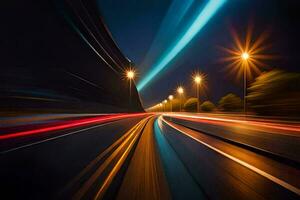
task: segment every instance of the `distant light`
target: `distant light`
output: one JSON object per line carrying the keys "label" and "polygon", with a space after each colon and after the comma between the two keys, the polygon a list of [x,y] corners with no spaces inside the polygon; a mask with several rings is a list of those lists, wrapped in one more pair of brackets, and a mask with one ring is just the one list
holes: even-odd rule
{"label": "distant light", "polygon": [[126,75],[128,79],[133,79],[135,75],[135,72],[132,70],[130,70],[126,72]]}
{"label": "distant light", "polygon": [[177,88],[177,92],[180,94],[183,94],[184,92],[183,86],[182,88],[181,86]]}
{"label": "distant light", "polygon": [[200,75],[196,75],[194,78],[194,80],[196,84],[200,84],[202,80],[202,77]]}
{"label": "distant light", "polygon": [[167,100],[164,100],[163,103],[167,103]]}
{"label": "distant light", "polygon": [[195,36],[207,23],[211,18],[217,11],[226,1],[227,0],[210,0],[199,14],[192,24],[178,41],[174,47],[159,61],[157,65],[156,64],[150,72],[150,73],[145,76],[138,84],[137,87],[138,91],[142,90],[157,74],[168,65],[180,51],[192,40]]}
{"label": "distant light", "polygon": [[241,58],[245,60],[249,59],[250,56],[249,55],[247,52],[243,52],[245,53],[242,53],[241,57],[243,57]]}
{"label": "distant light", "polygon": [[170,101],[173,100],[174,96],[173,98],[173,95],[169,95],[169,97],[168,97]]}

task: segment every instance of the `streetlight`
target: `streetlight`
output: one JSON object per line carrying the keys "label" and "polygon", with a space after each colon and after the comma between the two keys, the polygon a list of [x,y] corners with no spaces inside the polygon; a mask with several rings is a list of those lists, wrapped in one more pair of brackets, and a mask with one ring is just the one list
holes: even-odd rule
{"label": "streetlight", "polygon": [[241,56],[243,60],[245,60],[249,59],[250,55],[249,57],[249,53],[245,52],[244,53],[243,52]]}
{"label": "streetlight", "polygon": [[249,53],[248,52],[244,52],[241,54],[241,58],[243,62],[242,64],[244,77],[244,114],[246,114],[246,101],[247,85],[247,74],[248,60],[250,57]]}
{"label": "streetlight", "polygon": [[197,112],[199,112],[200,108],[200,96],[199,98],[200,90],[199,92],[201,81],[202,83],[202,76],[198,74],[197,73],[194,77],[194,82],[196,83],[197,97]]}
{"label": "streetlight", "polygon": [[128,72],[127,70],[127,78],[129,79],[133,79],[135,75],[134,71],[133,70],[129,70]]}
{"label": "streetlight", "polygon": [[234,29],[231,29],[232,36],[234,41],[234,44],[233,48],[222,47],[223,51],[225,51],[228,55],[221,60],[228,63],[227,68],[229,73],[236,72],[237,74],[237,78],[243,78],[244,100],[244,114],[246,114],[247,108],[246,100],[247,88],[247,81],[251,80],[254,74],[261,74],[261,69],[269,65],[264,61],[268,60],[273,59],[275,55],[266,54],[265,50],[267,50],[269,45],[265,45],[264,43],[268,37],[265,33],[261,34],[256,39],[251,37],[253,29],[250,25],[245,33],[246,33],[245,42],[240,38]]}
{"label": "streetlight", "polygon": [[159,103],[154,106],[154,110],[155,112],[159,111],[160,106]]}
{"label": "streetlight", "polygon": [[163,102],[164,108],[164,112],[166,112],[167,108],[165,107],[167,107],[166,103],[167,105],[168,101],[166,98]]}
{"label": "streetlight", "polygon": [[160,109],[162,113],[162,110],[163,104],[161,103],[159,103],[159,107],[162,108]]}
{"label": "streetlight", "polygon": [[182,105],[181,106],[182,102],[182,96],[184,92],[184,90],[182,86],[179,86],[177,89],[178,95],[179,93],[180,101],[180,110],[179,110],[181,113],[181,109]]}
{"label": "streetlight", "polygon": [[129,103],[131,107],[131,88],[132,82],[134,79],[135,75],[135,71],[132,69],[130,69],[126,71],[126,76],[129,81]]}
{"label": "streetlight", "polygon": [[174,95],[169,95],[168,99],[170,100],[170,110],[172,113],[172,101],[174,97],[172,96]]}

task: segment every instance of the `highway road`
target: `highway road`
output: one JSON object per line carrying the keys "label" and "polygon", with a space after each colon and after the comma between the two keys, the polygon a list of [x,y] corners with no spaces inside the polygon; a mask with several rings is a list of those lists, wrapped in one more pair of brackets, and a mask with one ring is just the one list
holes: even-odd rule
{"label": "highway road", "polygon": [[147,199],[151,200],[160,199],[299,199],[300,195],[299,140],[300,128],[298,123],[289,123],[275,120],[255,119],[217,115],[172,113],[146,114],[141,113],[132,115],[128,114],[111,116],[92,116],[82,119],[71,120],[40,127],[29,127],[27,131],[5,133],[0,135],[1,193],[3,199]]}

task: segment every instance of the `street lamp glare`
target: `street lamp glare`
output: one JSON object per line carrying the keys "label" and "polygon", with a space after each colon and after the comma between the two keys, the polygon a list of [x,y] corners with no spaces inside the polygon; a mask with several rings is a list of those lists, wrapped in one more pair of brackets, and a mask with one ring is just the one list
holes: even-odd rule
{"label": "street lamp glare", "polygon": [[159,103],[159,106],[162,107],[162,103]]}
{"label": "street lamp glare", "polygon": [[128,70],[126,74],[128,79],[133,79],[135,75],[135,72],[133,70],[129,70],[129,72]]}
{"label": "street lamp glare", "polygon": [[250,56],[249,57],[249,53],[245,52],[244,53],[243,52],[241,56],[243,60],[248,60]]}
{"label": "street lamp glare", "polygon": [[173,95],[169,95],[168,99],[169,97],[169,100],[173,100],[174,96],[173,98]]}
{"label": "street lamp glare", "polygon": [[167,100],[164,100],[163,103],[167,103]]}
{"label": "street lamp glare", "polygon": [[196,75],[194,78],[194,80],[196,84],[200,84],[202,80],[202,77],[200,75]]}
{"label": "street lamp glare", "polygon": [[178,87],[177,91],[179,94],[183,94],[184,93],[184,89],[182,87]]}
{"label": "street lamp glare", "polygon": [[183,86],[182,88],[181,86],[177,88],[177,91],[179,94],[180,99],[179,97],[180,101],[179,105],[180,105],[179,111],[181,112],[182,108],[181,110],[182,98],[183,95],[182,95],[184,92]]}

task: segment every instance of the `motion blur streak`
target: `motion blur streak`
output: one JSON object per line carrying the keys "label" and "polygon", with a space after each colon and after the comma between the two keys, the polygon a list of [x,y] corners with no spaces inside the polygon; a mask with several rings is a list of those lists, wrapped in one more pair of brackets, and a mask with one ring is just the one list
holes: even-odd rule
{"label": "motion blur streak", "polygon": [[168,10],[162,22],[153,42],[141,64],[139,67],[145,68],[150,67],[153,63],[154,59],[162,52],[164,47],[168,46],[169,42],[173,39],[169,36],[172,35],[176,32],[179,25],[182,20],[186,15],[186,14],[194,3],[194,0],[187,0],[183,2],[182,0],[173,0],[171,5]]}
{"label": "motion blur streak", "polygon": [[[115,142],[107,148],[85,167],[75,178],[71,181],[70,182],[65,188],[65,190],[67,190],[73,186],[76,183],[94,167],[99,161],[110,153],[116,146],[121,145],[121,142],[125,140],[133,131],[137,129],[141,122],[141,121],[135,125],[120,138]],[[92,182],[94,181],[90,181],[90,185]]]}
{"label": "motion blur streak", "polygon": [[[82,33],[79,29],[70,18],[66,13],[63,13],[64,16],[67,21],[79,35],[84,41],[99,57],[102,61],[106,63],[106,65],[110,67],[115,73],[119,73],[105,60],[88,40]],[[83,22],[82,22],[83,24],[85,23]]]}
{"label": "motion blur streak", "polygon": [[88,125],[96,123],[102,123],[107,122],[112,120],[116,120],[131,117],[135,117],[139,116],[146,115],[145,113],[139,113],[137,114],[121,114],[110,116],[104,116],[89,118],[91,119],[74,120],[61,125],[47,127],[33,130],[23,131],[4,135],[0,135],[0,140],[9,139],[26,136],[42,133],[50,131],[55,131],[69,128],[73,128],[81,126]]}
{"label": "motion blur streak", "polygon": [[[89,189],[90,189],[97,179],[103,172],[106,169],[111,165],[114,164],[113,168],[108,175],[98,191],[94,199],[98,199],[102,197],[110,184],[115,175],[127,157],[133,145],[136,141],[143,127],[147,122],[148,118],[146,118],[141,121],[126,133],[125,132],[126,138],[122,143],[118,145],[118,146],[111,154],[99,167],[92,175],[82,186],[76,193],[73,198],[74,199],[82,199]],[[104,157],[102,156],[100,155],[100,157]],[[114,143],[113,146],[115,146]],[[116,162],[115,164],[113,163]]]}
{"label": "motion blur streak", "polygon": [[217,11],[226,1],[227,0],[210,0],[206,5],[203,10],[199,13],[197,17],[192,24],[177,43],[165,57],[155,66],[154,66],[153,70],[142,79],[137,86],[138,91],[141,91],[159,72],[166,67],[169,62],[191,41],[195,36],[207,23],[214,15]]}
{"label": "motion blur streak", "polygon": [[160,156],[156,148],[156,143],[154,137],[153,131],[153,127],[154,117],[152,117],[146,125],[136,147],[132,158],[128,167],[121,186],[119,190],[117,199],[141,199],[158,200],[162,199],[166,200],[171,199],[168,186],[163,167],[160,161]]}
{"label": "motion blur streak", "polygon": [[[203,122],[213,124],[219,124],[226,125],[226,123],[221,123],[224,122],[237,123],[242,124],[258,126],[268,128],[283,130],[288,131],[300,132],[300,126],[296,125],[292,125],[276,123],[276,121],[270,123],[258,121],[248,120],[241,120],[224,118],[214,117],[199,116],[195,116],[180,114],[167,114],[167,116],[171,116],[178,117],[184,119],[195,119],[200,122],[202,121]],[[283,133],[281,134],[285,134],[287,133]]]}
{"label": "motion blur streak", "polygon": [[161,117],[160,116],[160,120],[161,120],[167,124],[169,126],[183,134],[204,145],[210,149],[228,158],[233,161],[234,161],[247,168],[266,178],[275,183],[297,194],[298,195],[300,195],[300,189],[274,176],[262,170],[261,170],[254,166],[233,156],[226,153],[225,152],[218,149],[211,145],[206,143],[183,131],[171,124]]}
{"label": "motion blur streak", "polygon": [[[165,170],[166,175],[170,183],[171,181],[170,187],[171,193],[179,199],[205,199],[205,195],[201,191],[194,179],[184,165],[180,159],[177,155],[172,146],[169,144],[162,131],[163,129],[163,125],[161,119],[156,119],[154,126],[154,132],[158,147]],[[184,181],[184,185],[180,185],[183,183]]]}
{"label": "motion blur streak", "polygon": [[102,199],[102,198],[104,195],[109,186],[119,170],[125,161],[130,152],[133,147],[133,146],[137,140],[139,135],[139,132],[136,133],[136,134],[125,150],[123,154],[122,154],[120,158],[115,165],[107,177],[99,190],[96,195],[94,199],[96,200],[98,199]]}

